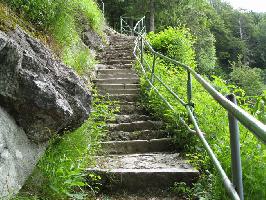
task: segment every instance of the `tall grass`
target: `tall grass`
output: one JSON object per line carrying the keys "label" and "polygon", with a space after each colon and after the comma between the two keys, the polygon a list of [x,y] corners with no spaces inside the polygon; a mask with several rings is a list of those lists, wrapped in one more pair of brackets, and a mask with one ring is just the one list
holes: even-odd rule
{"label": "tall grass", "polygon": [[66,64],[72,66],[78,73],[84,73],[89,67],[93,65],[93,60],[87,48],[82,41],[81,34],[85,26],[89,26],[102,37],[103,33],[102,33],[104,26],[104,18],[96,3],[92,0],[20,0],[0,0],[4,2],[16,12],[32,23],[37,30],[51,36],[49,42],[52,47],[63,60]]}

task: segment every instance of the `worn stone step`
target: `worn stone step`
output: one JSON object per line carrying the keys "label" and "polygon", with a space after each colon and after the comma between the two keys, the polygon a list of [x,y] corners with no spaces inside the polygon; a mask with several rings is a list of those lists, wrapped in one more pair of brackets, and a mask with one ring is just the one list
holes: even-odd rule
{"label": "worn stone step", "polygon": [[97,65],[99,66],[98,69],[133,69],[133,64],[117,64],[113,65],[106,63],[105,64]]}
{"label": "worn stone step", "polygon": [[151,117],[146,115],[136,114],[132,114],[128,115],[116,115],[113,121],[109,121],[109,122],[124,123],[130,123],[136,121],[146,121],[150,119],[151,119]]}
{"label": "worn stone step", "polygon": [[171,138],[162,138],[162,139],[142,140],[121,141],[113,141],[101,142],[102,149],[103,153],[110,154],[129,154],[138,153],[159,152],[168,152],[173,151],[178,149]]}
{"label": "worn stone step", "polygon": [[140,95],[134,94],[111,94],[110,96],[109,94],[109,99],[112,100],[114,100],[124,102],[130,102],[138,100],[139,96]]}
{"label": "worn stone step", "polygon": [[97,77],[98,79],[102,79],[115,78],[138,78],[138,75],[135,73],[113,73],[107,74],[107,73],[105,74],[98,74]]}
{"label": "worn stone step", "polygon": [[189,164],[186,160],[181,157],[179,153],[159,153],[153,154],[143,154],[121,155],[115,155],[96,157],[96,167],[87,169],[87,173],[89,174],[93,173],[101,176],[102,180],[103,189],[106,191],[116,192],[120,191],[133,192],[145,192],[151,189],[167,189],[174,185],[175,182],[184,182],[188,184],[191,184],[196,181],[199,175],[199,172]]}
{"label": "worn stone step", "polygon": [[118,112],[116,113],[123,114],[142,114],[140,113],[144,114],[144,111],[142,107],[138,105],[134,104],[129,104],[126,102],[122,102],[124,103],[120,104],[120,108]]}
{"label": "worn stone step", "polygon": [[136,75],[136,71],[133,69],[99,69],[98,71],[97,69],[97,74],[117,74],[115,73],[124,74],[129,74],[127,73],[132,74],[133,74],[135,73]]}
{"label": "worn stone step", "polygon": [[138,84],[97,84],[98,89],[108,90],[111,89],[137,89],[141,86]]}
{"label": "worn stone step", "polygon": [[142,130],[140,131],[128,132],[120,131],[116,131],[110,132],[106,135],[104,139],[106,140],[113,141],[119,141],[138,140],[147,140],[164,138],[168,138],[172,135],[166,131],[162,130]]}
{"label": "worn stone step", "polygon": [[113,95],[117,95],[122,94],[120,95],[131,94],[136,94],[136,95],[140,93],[140,89],[103,89],[105,90],[101,90],[98,92],[102,95],[107,94]]}
{"label": "worn stone step", "polygon": [[132,51],[125,51],[127,52],[121,51],[106,51],[108,52],[103,52],[98,55],[98,56],[102,57],[106,56],[107,57],[113,56],[124,57],[124,56],[126,57],[131,56],[133,58],[134,56]]}
{"label": "worn stone step", "polygon": [[116,49],[123,50],[131,50],[132,48],[132,53],[135,46],[134,44],[130,43],[129,43],[124,45],[120,44],[112,44],[108,47],[106,47],[110,50],[118,50]]}
{"label": "worn stone step", "polygon": [[146,130],[158,130],[162,128],[164,124],[163,123],[162,121],[152,121],[150,120],[146,121],[136,121],[128,123],[109,124],[108,125],[109,131],[121,131],[130,132]]}
{"label": "worn stone step", "polygon": [[114,54],[108,54],[110,55],[105,55],[97,56],[96,59],[99,60],[106,62],[109,62],[113,60],[119,60],[123,59],[128,60],[134,60],[134,57],[130,55],[126,55]]}
{"label": "worn stone step", "polygon": [[97,83],[95,84],[138,84],[139,82],[139,78],[110,78],[106,79],[96,79],[93,81]]}
{"label": "worn stone step", "polygon": [[126,64],[130,64],[134,63],[134,60],[132,59],[128,60],[122,59],[118,59],[120,60],[105,60],[101,63],[105,63],[110,65],[114,65],[119,64],[117,65],[121,64],[120,65]]}

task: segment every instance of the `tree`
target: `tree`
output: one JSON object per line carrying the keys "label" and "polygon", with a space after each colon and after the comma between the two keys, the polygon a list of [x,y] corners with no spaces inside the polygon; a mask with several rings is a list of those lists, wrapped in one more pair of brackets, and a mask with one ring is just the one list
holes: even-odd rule
{"label": "tree", "polygon": [[240,87],[245,90],[246,94],[249,96],[258,96],[262,94],[265,87],[263,83],[262,70],[257,68],[251,68],[242,64],[243,63],[239,62],[237,63],[233,63],[232,67],[233,69],[231,73],[230,74],[230,78],[231,82],[232,82]]}
{"label": "tree", "polygon": [[150,29],[149,30],[154,32],[155,30],[155,0],[150,0],[150,22],[149,26],[150,24]]}

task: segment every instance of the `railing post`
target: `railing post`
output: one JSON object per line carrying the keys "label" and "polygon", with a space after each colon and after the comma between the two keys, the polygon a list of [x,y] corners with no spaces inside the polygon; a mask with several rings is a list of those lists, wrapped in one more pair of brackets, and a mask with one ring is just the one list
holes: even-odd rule
{"label": "railing post", "polygon": [[192,81],[191,74],[188,70],[187,74],[188,72],[187,87],[187,98],[188,104],[191,104],[192,102]]}
{"label": "railing post", "polygon": [[[231,155],[231,163],[232,177],[232,181],[240,198],[240,200],[244,200],[243,188],[242,177],[241,154],[240,156],[240,146],[239,131],[238,122],[236,118],[229,112],[228,114],[229,124],[230,135]],[[234,103],[235,104],[237,104],[237,102],[234,94],[229,94],[231,95],[227,95],[227,99]]]}
{"label": "railing post", "polygon": [[141,52],[141,63],[143,66],[143,48],[144,50],[143,45],[143,39],[141,35],[141,50],[140,48]]}
{"label": "railing post", "polygon": [[124,18],[120,17],[120,33],[123,34],[123,19]]}
{"label": "railing post", "polygon": [[153,61],[152,69],[151,82],[153,85],[154,81],[154,74],[155,70],[156,58],[156,54],[154,54]]}

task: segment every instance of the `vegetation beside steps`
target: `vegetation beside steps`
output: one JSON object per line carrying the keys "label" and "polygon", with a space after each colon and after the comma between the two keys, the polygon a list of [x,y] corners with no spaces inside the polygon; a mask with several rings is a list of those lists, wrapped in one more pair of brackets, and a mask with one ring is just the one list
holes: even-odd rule
{"label": "vegetation beside steps", "polygon": [[[195,106],[194,110],[200,127],[205,134],[205,136],[218,158],[229,177],[231,173],[230,148],[230,137],[228,127],[228,119],[226,111],[205,91],[199,83],[192,79],[193,91],[192,100]],[[179,124],[179,131],[176,136],[179,143],[185,144],[187,155],[190,160],[201,171],[201,176],[198,182],[191,188],[181,187],[190,198],[217,199],[229,199],[221,181],[219,174],[214,168],[212,162],[197,136],[186,132],[186,128]],[[241,153],[243,172],[243,176],[245,199],[255,200],[265,199],[266,195],[266,184],[265,180],[266,168],[266,147],[263,143],[258,141],[247,129],[240,125],[240,133]],[[152,33],[147,36],[149,41],[155,50],[195,68],[195,51],[193,54],[193,39],[188,29],[181,27],[169,28],[156,34]],[[257,113],[261,113],[258,109],[264,110],[263,105],[259,106],[260,99],[266,98],[262,97],[247,96],[243,89],[234,85],[228,84],[222,78],[215,76],[205,77],[218,91],[224,95],[234,93],[237,97],[239,105],[247,111],[256,116],[258,119],[263,120]],[[172,65],[161,59],[157,58],[156,63],[155,74],[166,84],[170,86],[178,94],[181,99],[187,99],[186,88],[186,72],[180,67]],[[152,110],[158,117],[163,118],[171,127],[176,128],[177,120],[177,116],[163,104],[159,96],[152,89],[148,90],[149,86],[145,79],[141,77],[141,83],[143,90],[143,101],[148,109]],[[178,115],[189,123],[185,110],[176,100],[160,83],[155,81],[154,84],[159,91],[175,109],[179,111]],[[153,58],[152,55],[146,54],[145,58],[152,67]]]}
{"label": "vegetation beside steps", "polygon": [[105,135],[107,131],[106,121],[113,119],[114,113],[117,109],[116,105],[112,102],[105,99],[99,95],[95,95],[93,102],[92,112],[89,118],[81,127],[74,131],[66,133],[62,136],[58,136],[51,141],[47,151],[43,157],[39,162],[35,170],[15,199],[19,200],[38,199],[42,200],[65,199],[92,199],[96,192],[97,192],[99,177],[92,174],[90,176],[90,182],[87,181],[88,177],[84,170],[89,166],[95,165],[93,157],[100,148],[99,143]]}
{"label": "vegetation beside steps", "polygon": [[94,0],[75,0],[71,1],[59,0],[55,1],[45,0],[1,0],[0,3],[0,30],[5,31],[12,30],[18,25],[50,47],[64,63],[76,70],[80,74],[88,73],[86,72],[94,67],[95,62],[88,46],[85,45],[83,39],[83,32],[88,28],[102,37],[104,36],[103,31],[105,24],[104,17]]}

